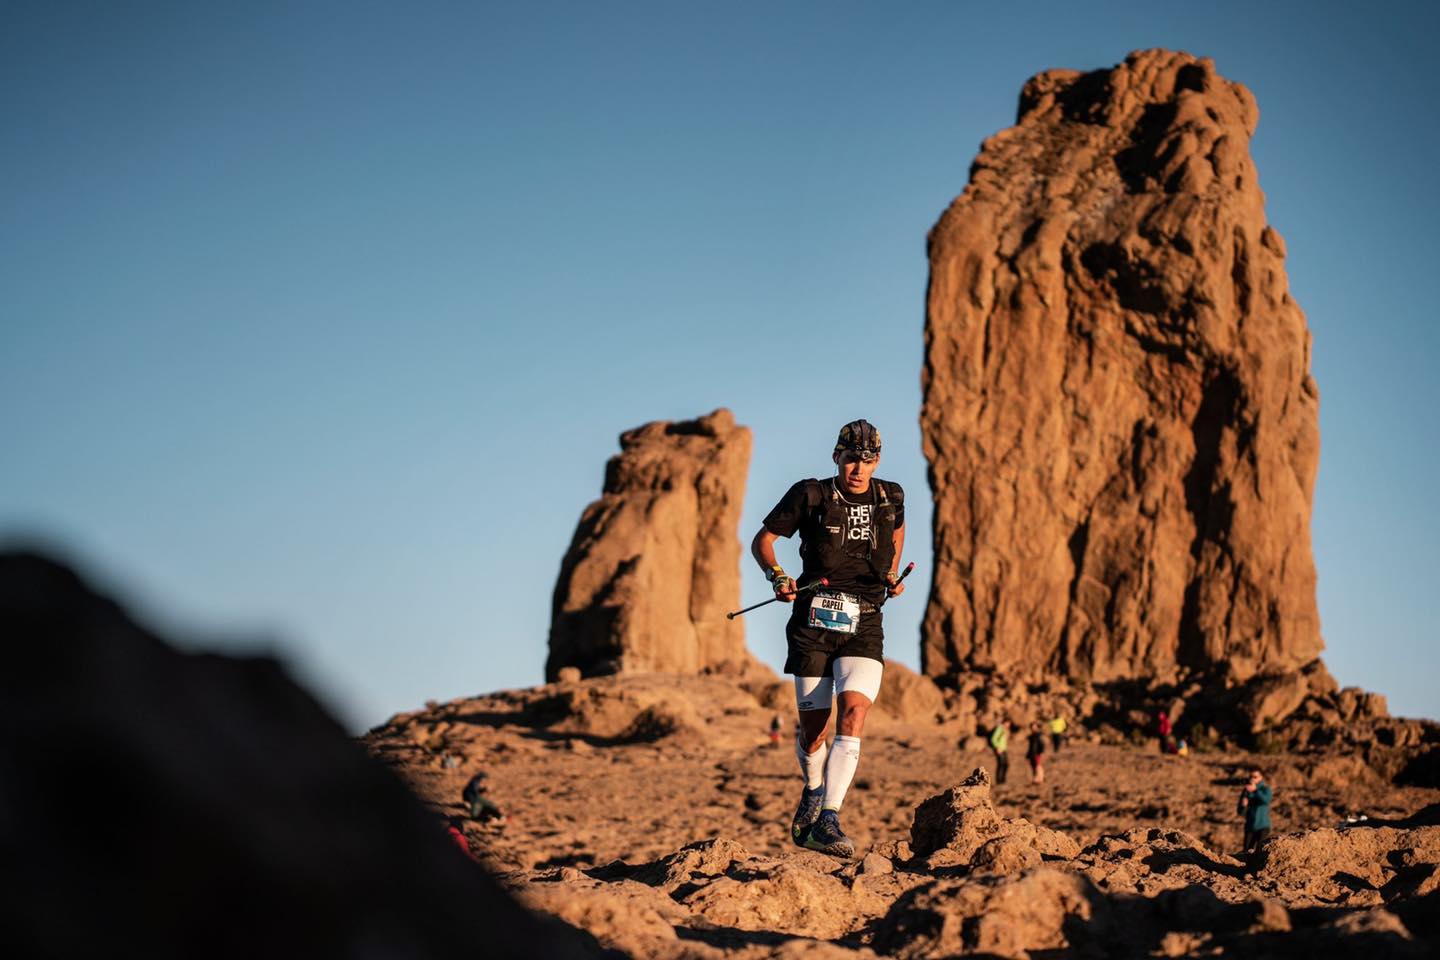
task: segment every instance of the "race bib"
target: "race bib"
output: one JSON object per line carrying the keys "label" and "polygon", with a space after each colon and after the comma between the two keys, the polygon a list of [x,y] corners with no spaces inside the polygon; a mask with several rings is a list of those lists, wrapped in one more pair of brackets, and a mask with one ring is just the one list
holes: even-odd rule
{"label": "race bib", "polygon": [[813,598],[810,606],[808,622],[811,627],[850,634],[855,632],[860,619],[860,607],[858,599],[843,593],[817,593]]}

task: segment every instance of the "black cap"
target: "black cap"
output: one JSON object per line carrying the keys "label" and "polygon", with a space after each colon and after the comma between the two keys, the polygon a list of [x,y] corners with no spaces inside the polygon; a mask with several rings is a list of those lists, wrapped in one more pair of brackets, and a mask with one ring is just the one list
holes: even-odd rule
{"label": "black cap", "polygon": [[879,456],[881,449],[881,438],[878,429],[866,420],[860,419],[846,424],[840,430],[835,447],[835,453],[846,451],[856,453],[863,460],[870,460]]}

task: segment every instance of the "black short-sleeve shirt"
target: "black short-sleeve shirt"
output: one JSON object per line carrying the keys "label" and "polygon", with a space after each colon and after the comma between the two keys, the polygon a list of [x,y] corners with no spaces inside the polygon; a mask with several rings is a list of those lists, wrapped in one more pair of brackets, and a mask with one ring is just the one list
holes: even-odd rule
{"label": "black short-sleeve shirt", "polygon": [[[886,595],[886,584],[872,569],[864,549],[859,547],[852,553],[848,552],[836,569],[821,570],[814,550],[802,550],[804,569],[798,583],[803,586],[823,576],[830,580],[830,586],[836,590],[856,594],[873,603],[881,603]],[[793,485],[764,519],[763,524],[772,534],[788,538],[800,531],[802,545],[816,543],[829,532],[820,528],[823,521],[807,504],[806,488],[808,481],[802,480]],[[877,490],[879,481],[873,480],[867,493],[856,496],[841,494],[845,543],[869,544],[869,525],[875,521],[874,512],[878,499]],[[903,491],[891,484],[898,495],[890,497],[895,509],[895,530],[904,526]]]}

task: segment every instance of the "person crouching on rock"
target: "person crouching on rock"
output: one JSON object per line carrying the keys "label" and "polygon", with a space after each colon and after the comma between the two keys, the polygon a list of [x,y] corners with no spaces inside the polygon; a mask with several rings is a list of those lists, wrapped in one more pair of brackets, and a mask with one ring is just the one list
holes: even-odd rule
{"label": "person crouching on rock", "polygon": [[475,774],[462,790],[462,798],[471,819],[484,823],[494,822],[498,825],[505,824],[505,817],[500,807],[487,796],[487,775],[482,771]]}
{"label": "person crouching on rock", "polygon": [[1250,772],[1249,779],[1238,800],[1237,812],[1244,817],[1243,853],[1258,852],[1260,846],[1269,838],[1271,825],[1269,808],[1273,793],[1271,787],[1264,781],[1262,771],[1255,769]]}
{"label": "person crouching on rock", "polygon": [[1039,784],[1044,782],[1044,756],[1046,749],[1046,741],[1039,722],[1033,722],[1031,727],[1027,742],[1026,758],[1030,766],[1032,783]]}
{"label": "person crouching on rock", "polygon": [[[794,678],[798,713],[796,749],[805,784],[790,828],[793,843],[839,857],[853,857],[854,847],[841,828],[838,815],[858,764],[864,719],[879,692],[883,668],[883,603],[905,590],[897,573],[904,542],[903,489],[899,484],[873,477],[880,460],[881,442],[877,428],[863,419],[842,426],[832,454],[838,473],[826,480],[810,479],[795,482],[768,515],[751,543],[752,554],[772,585],[776,598],[795,605],[786,626],[787,656],[784,670]],[[803,570],[798,580],[789,577],[775,558],[775,541],[799,531]],[[833,699],[838,700],[837,734],[827,754],[824,737]],[[811,590],[823,578],[828,585]]]}

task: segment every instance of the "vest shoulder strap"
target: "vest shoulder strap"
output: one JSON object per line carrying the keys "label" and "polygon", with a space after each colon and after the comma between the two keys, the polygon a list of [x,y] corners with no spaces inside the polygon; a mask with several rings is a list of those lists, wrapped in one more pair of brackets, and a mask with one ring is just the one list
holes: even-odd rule
{"label": "vest shoulder strap", "polygon": [[806,508],[812,511],[820,506],[823,499],[823,486],[822,481],[814,478],[805,480]]}
{"label": "vest shoulder strap", "polygon": [[904,496],[903,489],[900,484],[885,480],[877,480],[880,503],[892,503],[898,506],[904,504]]}

